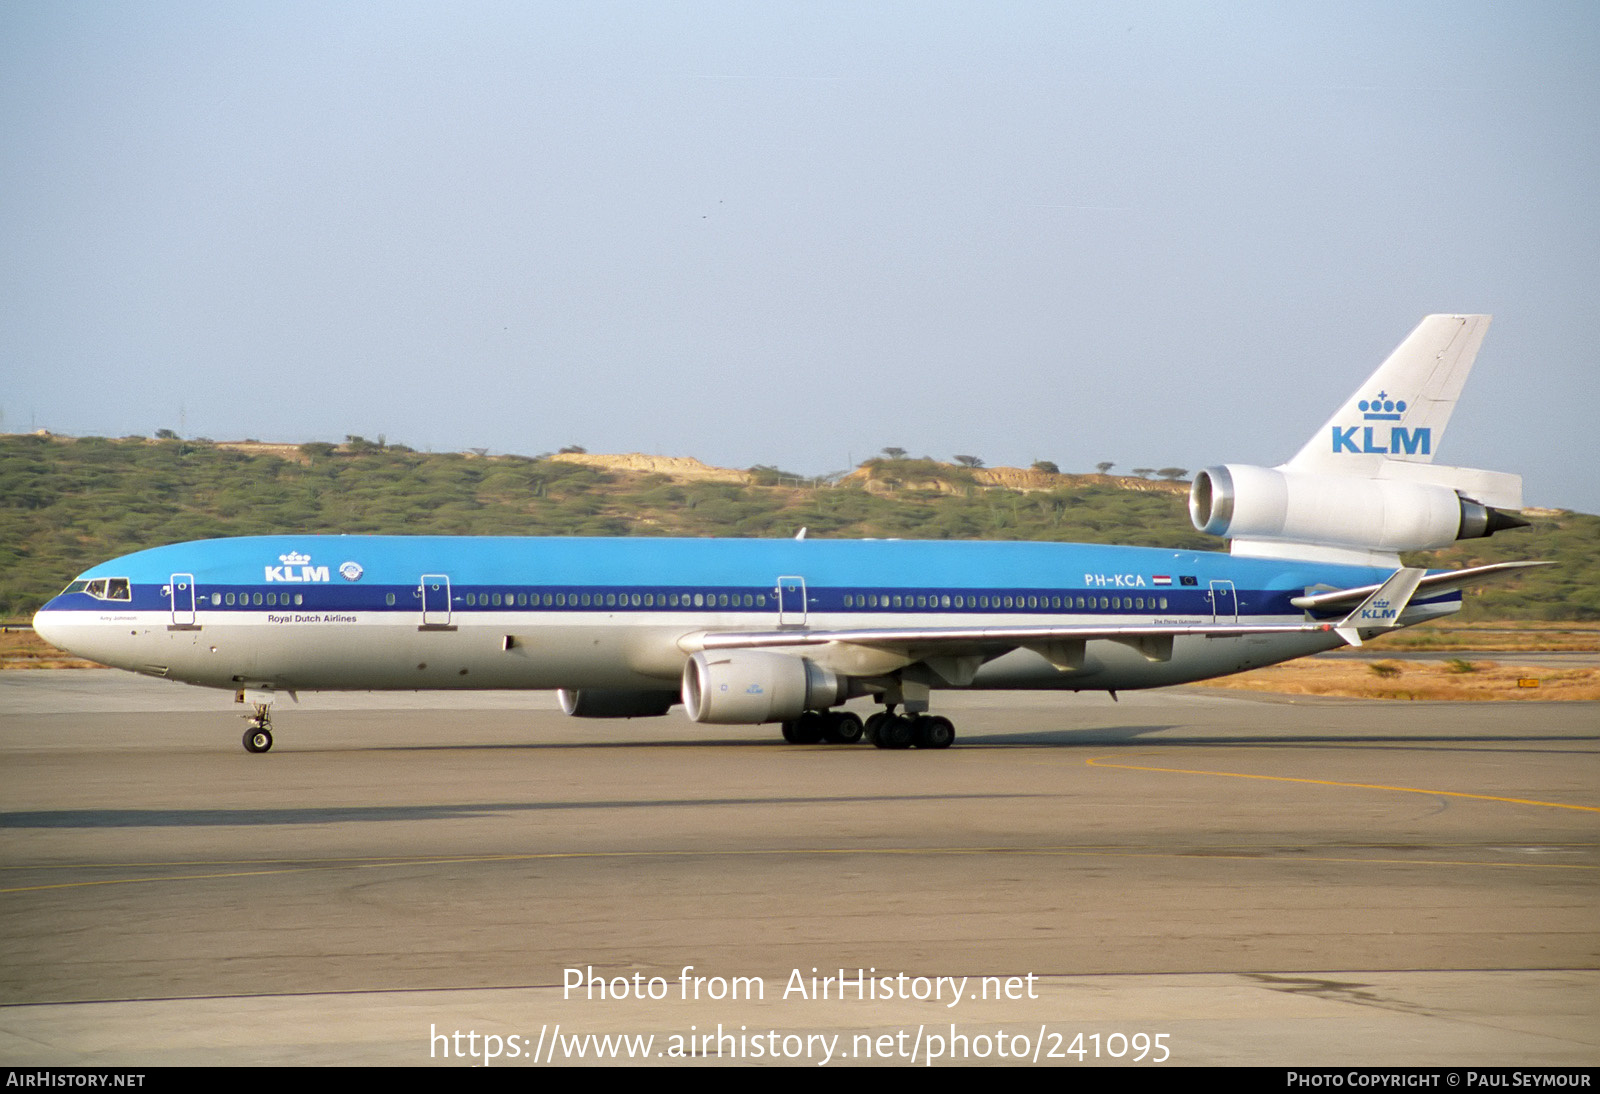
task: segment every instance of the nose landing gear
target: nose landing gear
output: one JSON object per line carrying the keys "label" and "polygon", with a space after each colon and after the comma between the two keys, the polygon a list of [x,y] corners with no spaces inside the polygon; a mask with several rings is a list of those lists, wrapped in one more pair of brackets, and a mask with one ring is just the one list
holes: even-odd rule
{"label": "nose landing gear", "polygon": [[243,737],[243,746],[249,753],[265,753],[271,749],[273,740],[270,728],[270,704],[256,702],[254,705],[255,713],[246,717],[248,728]]}

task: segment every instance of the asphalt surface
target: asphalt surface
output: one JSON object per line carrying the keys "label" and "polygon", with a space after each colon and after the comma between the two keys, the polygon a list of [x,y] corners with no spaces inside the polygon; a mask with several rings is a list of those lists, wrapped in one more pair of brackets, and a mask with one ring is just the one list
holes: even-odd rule
{"label": "asphalt surface", "polygon": [[1469,1065],[1596,1065],[1600,1053],[1600,705],[1589,703],[1406,703],[1288,698],[1184,689],[1106,696],[935,696],[962,736],[946,753],[782,744],[772,728],[698,727],[679,716],[616,723],[566,719],[548,694],[308,696],[275,712],[275,750],[249,756],[230,696],[106,671],[0,673],[0,1064],[129,1066],[171,1063],[462,1063],[594,1060],[589,1034],[654,1037],[610,1049],[661,1065],[684,1056],[763,1063],[959,1062],[1084,1064]]}

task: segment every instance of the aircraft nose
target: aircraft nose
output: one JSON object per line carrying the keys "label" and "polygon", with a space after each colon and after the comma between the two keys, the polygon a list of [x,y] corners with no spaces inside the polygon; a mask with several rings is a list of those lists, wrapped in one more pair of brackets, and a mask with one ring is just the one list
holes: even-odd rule
{"label": "aircraft nose", "polygon": [[52,611],[53,600],[34,614],[32,625],[35,634],[51,645],[61,649],[65,649],[66,628],[62,625],[56,613]]}

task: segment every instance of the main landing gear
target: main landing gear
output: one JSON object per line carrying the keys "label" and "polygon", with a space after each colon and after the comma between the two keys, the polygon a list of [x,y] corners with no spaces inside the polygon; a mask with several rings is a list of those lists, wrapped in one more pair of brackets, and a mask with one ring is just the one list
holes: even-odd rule
{"label": "main landing gear", "polygon": [[782,723],[783,736],[788,743],[808,744],[820,742],[850,744],[862,739],[864,731],[862,720],[851,711],[806,711],[797,718]]}
{"label": "main landing gear", "polygon": [[955,741],[955,728],[948,718],[923,714],[894,714],[891,709],[874,714],[864,722],[850,711],[807,711],[795,719],[782,723],[783,738],[790,743],[809,744],[822,742],[851,744],[864,739],[883,749],[904,749],[914,747],[929,749],[948,749]]}
{"label": "main landing gear", "polygon": [[246,716],[248,727],[243,737],[244,748],[251,753],[265,753],[271,749],[273,740],[270,728],[270,704],[254,703],[255,714]]}
{"label": "main landing gear", "polygon": [[877,747],[885,749],[905,749],[913,746],[926,749],[945,749],[953,745],[956,735],[952,721],[942,717],[910,713],[897,715],[887,710],[870,717],[866,723],[866,735]]}

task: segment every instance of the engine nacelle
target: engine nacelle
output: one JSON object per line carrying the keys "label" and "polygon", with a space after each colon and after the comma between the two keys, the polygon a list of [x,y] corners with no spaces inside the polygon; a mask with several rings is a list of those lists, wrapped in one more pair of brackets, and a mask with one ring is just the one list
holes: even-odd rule
{"label": "engine nacelle", "polygon": [[1193,526],[1204,532],[1233,539],[1278,541],[1395,552],[1443,547],[1459,539],[1479,538],[1528,523],[1515,516],[1467,499],[1448,486],[1422,482],[1310,473],[1232,464],[1200,470],[1191,486],[1190,509]]}
{"label": "engine nacelle", "polygon": [[734,651],[701,651],[694,654],[685,666],[681,695],[689,717],[696,722],[719,724],[756,724],[791,720],[807,710],[826,709],[849,698],[849,677],[842,677],[801,657],[762,651],[738,650]]}
{"label": "engine nacelle", "polygon": [[580,689],[559,689],[558,694],[563,711],[570,716],[582,718],[620,718],[664,716],[678,700],[678,692],[659,690],[601,689]]}

